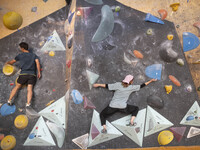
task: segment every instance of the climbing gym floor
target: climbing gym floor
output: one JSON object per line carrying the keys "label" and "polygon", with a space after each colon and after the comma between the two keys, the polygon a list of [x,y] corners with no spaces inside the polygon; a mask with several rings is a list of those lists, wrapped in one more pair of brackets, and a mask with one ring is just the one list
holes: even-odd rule
{"label": "climbing gym floor", "polygon": [[[0,134],[13,135],[16,139],[16,145],[14,149],[36,150],[51,149],[76,149],[85,148],[87,144],[89,149],[143,149],[148,150],[179,149],[183,150],[187,149],[196,150],[200,149],[199,130],[200,123],[199,119],[200,115],[199,100],[200,92],[196,90],[200,85],[198,57],[199,53],[199,47],[191,51],[183,52],[182,32],[190,32],[198,36],[198,30],[192,25],[199,20],[200,2],[196,0],[168,0],[162,1],[156,0],[152,1],[112,0],[73,0],[70,7],[62,0],[57,1],[49,0],[33,1],[19,0],[17,4],[14,0],[7,1],[3,0],[0,3],[0,14],[2,18],[5,13],[12,10],[21,14],[23,18],[23,25],[17,30],[8,30],[0,21],[0,44],[1,48],[0,65],[2,71],[5,62],[12,59],[19,53],[18,44],[23,41],[29,43],[31,51],[39,56],[42,68],[42,77],[36,84],[31,108],[25,109],[26,95],[26,88],[22,88],[15,97],[15,113],[8,115],[0,114]],[[92,83],[111,83],[123,80],[126,74],[131,74],[135,76],[134,84],[141,84],[153,78],[160,79],[132,94],[128,103],[139,106],[140,111],[136,120],[137,124],[134,128],[125,126],[129,121],[129,117],[122,113],[116,113],[108,118],[108,134],[101,134],[101,128],[98,114],[108,105],[114,93],[102,88],[92,88]],[[1,85],[0,92],[0,103],[5,104],[19,74],[19,64],[15,64],[17,71],[13,76],[5,76],[1,71],[0,76]],[[163,25],[145,21],[147,13],[151,13],[151,17],[155,16],[160,19],[158,12],[161,9],[166,9],[168,13]],[[174,139],[163,139],[170,144],[163,146],[158,143],[158,133],[171,128],[174,133]],[[15,117],[22,114],[27,114],[29,122],[25,129],[17,129],[14,124]],[[177,11],[173,13],[170,3],[181,3]],[[167,94],[165,90],[165,85],[172,85],[172,90]],[[185,64],[181,66],[175,62],[179,57]],[[173,40],[166,39],[168,34],[173,35]],[[181,85],[176,81],[172,82],[172,76],[176,77]],[[99,5],[94,5],[90,3],[98,3],[104,2]],[[36,11],[31,11],[33,7],[37,7]],[[193,137],[187,139],[188,133]],[[49,102],[53,103],[47,106]]]}

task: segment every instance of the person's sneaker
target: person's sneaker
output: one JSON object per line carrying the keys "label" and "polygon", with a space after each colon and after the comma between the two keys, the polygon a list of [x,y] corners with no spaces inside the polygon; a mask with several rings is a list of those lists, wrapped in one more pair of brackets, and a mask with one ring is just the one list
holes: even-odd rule
{"label": "person's sneaker", "polygon": [[102,133],[106,134],[107,132],[107,130],[106,129],[102,129],[101,132]]}
{"label": "person's sneaker", "polygon": [[32,104],[31,103],[27,104],[29,103],[26,103],[26,107],[28,107]]}
{"label": "person's sneaker", "polygon": [[129,123],[130,124],[126,124],[126,126],[136,126],[137,124],[135,121],[133,124]]}
{"label": "person's sneaker", "polygon": [[10,107],[11,106],[13,105],[12,101],[9,101],[8,99],[7,103]]}

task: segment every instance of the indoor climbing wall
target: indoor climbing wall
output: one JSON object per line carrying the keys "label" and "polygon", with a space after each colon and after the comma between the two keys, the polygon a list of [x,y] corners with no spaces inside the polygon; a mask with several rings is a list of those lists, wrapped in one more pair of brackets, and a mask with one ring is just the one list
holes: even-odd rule
{"label": "indoor climbing wall", "polygon": [[[190,109],[194,103],[198,98],[181,45],[174,23],[166,20],[162,20],[149,13],[144,13],[124,5],[118,2],[109,0],[105,1],[98,0],[94,1],[88,0],[83,1],[77,1],[75,17],[73,51],[71,70],[70,92],[67,131],[68,131],[66,148],[71,148],[86,147],[87,144],[89,148],[120,148],[151,147],[158,147],[159,144],[157,140],[159,133],[162,135],[161,131],[170,129],[174,131],[171,127],[187,127],[184,132],[178,133],[183,137],[179,142],[171,139],[169,146],[190,145],[197,145],[198,138],[187,139],[186,135],[193,124],[187,124],[190,120],[199,119],[198,113],[191,115]],[[141,84],[153,78],[159,79],[153,83],[132,94],[129,98],[128,103],[139,106],[141,113],[139,116],[145,120],[138,120],[137,126],[133,127],[134,132],[128,134],[131,129],[126,126],[127,120],[126,115],[121,113],[117,113],[108,118],[107,123],[109,127],[108,134],[102,134],[100,125],[99,114],[109,103],[114,93],[102,88],[93,88],[91,84],[98,83],[113,83],[118,81],[121,82],[128,73],[134,75],[134,84]],[[181,123],[182,119],[187,123],[185,124]],[[196,110],[200,110],[197,105]],[[119,122],[120,117],[123,121]]]}

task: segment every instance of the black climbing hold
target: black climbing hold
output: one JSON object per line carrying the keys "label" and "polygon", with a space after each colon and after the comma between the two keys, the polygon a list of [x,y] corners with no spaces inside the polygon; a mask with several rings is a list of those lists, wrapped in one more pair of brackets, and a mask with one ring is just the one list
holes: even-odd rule
{"label": "black climbing hold", "polygon": [[147,97],[147,101],[148,105],[152,106],[150,107],[159,108],[160,109],[164,107],[164,102],[160,97],[153,95],[151,95]]}

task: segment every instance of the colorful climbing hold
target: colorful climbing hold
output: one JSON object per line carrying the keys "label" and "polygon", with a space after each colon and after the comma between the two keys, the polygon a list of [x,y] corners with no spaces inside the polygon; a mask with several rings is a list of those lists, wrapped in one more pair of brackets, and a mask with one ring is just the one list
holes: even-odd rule
{"label": "colorful climbing hold", "polygon": [[70,68],[72,61],[70,60],[69,59],[66,63],[67,67]]}
{"label": "colorful climbing hold", "polygon": [[140,52],[136,50],[134,50],[133,53],[135,56],[136,57],[140,59],[144,58],[143,57],[143,54]]}
{"label": "colorful climbing hold", "polygon": [[14,123],[15,127],[19,129],[23,129],[27,127],[28,123],[28,117],[25,115],[18,115],[15,119]]}
{"label": "colorful climbing hold", "polygon": [[52,104],[55,100],[52,100],[45,105],[48,106]]}
{"label": "colorful climbing hold", "polygon": [[177,86],[179,86],[177,87],[181,86],[181,83],[174,77],[175,76],[169,75],[169,79]]}
{"label": "colorful climbing hold", "polygon": [[161,9],[159,10],[158,11],[158,12],[160,16],[160,17],[163,21],[167,16],[167,11],[165,9]]}
{"label": "colorful climbing hold", "polygon": [[162,66],[162,64],[155,64],[151,65],[147,67],[146,66],[145,73],[149,78],[151,78],[161,80]]}
{"label": "colorful climbing hold", "polygon": [[93,103],[89,100],[87,99],[88,98],[84,96],[83,100],[84,98],[84,109],[95,109],[96,108]]}
{"label": "colorful climbing hold", "polygon": [[180,3],[174,3],[169,6],[172,8],[172,11],[177,11],[179,6],[180,6]]}
{"label": "colorful climbing hold", "polygon": [[164,24],[164,22],[159,19],[158,18],[154,16],[149,13],[147,13],[145,20],[146,21],[152,22],[160,24]]}
{"label": "colorful climbing hold", "polygon": [[187,127],[173,127],[171,128],[170,129],[170,130],[173,134],[175,138],[176,138],[178,142],[180,142],[185,132],[186,128]]}
{"label": "colorful climbing hold", "polygon": [[55,92],[57,90],[54,89],[51,91]]}
{"label": "colorful climbing hold", "polygon": [[173,35],[172,34],[168,34],[167,37],[168,40],[172,40],[173,39]]}
{"label": "colorful climbing hold", "polygon": [[55,54],[55,52],[54,51],[50,51],[49,53],[50,54],[48,55],[53,57]]}
{"label": "colorful climbing hold", "polygon": [[198,36],[200,37],[200,21],[193,24],[193,26],[197,28],[199,32]]}
{"label": "colorful climbing hold", "polygon": [[4,134],[1,134],[0,132],[0,141],[4,138]]}
{"label": "colorful climbing hold", "polygon": [[5,64],[3,68],[3,73],[8,76],[10,76],[14,74],[16,70],[17,69],[13,66],[8,64]]}
{"label": "colorful climbing hold", "polygon": [[200,86],[196,89],[199,91],[200,91]]}
{"label": "colorful climbing hold", "polygon": [[79,16],[81,16],[81,12],[79,11],[77,11],[76,15]]}
{"label": "colorful climbing hold", "polygon": [[189,116],[185,119],[188,121],[194,120],[195,119],[194,116]]}
{"label": "colorful climbing hold", "polygon": [[11,106],[6,103],[4,104],[3,104],[0,110],[0,112],[2,116],[6,116],[12,114],[16,111],[16,106],[14,105]]}
{"label": "colorful climbing hold", "polygon": [[169,94],[172,90],[173,86],[171,85],[165,85],[165,89],[167,94]]}
{"label": "colorful climbing hold", "polygon": [[16,145],[16,140],[14,136],[12,135],[7,135],[6,138],[5,136],[1,142],[1,148],[4,150],[9,150],[13,149]]}
{"label": "colorful climbing hold", "polygon": [[185,91],[189,93],[192,92],[192,86],[188,84],[189,85],[186,85],[184,89],[185,89]]}
{"label": "colorful climbing hold", "polygon": [[180,66],[184,66],[184,62],[183,59],[179,58],[180,59],[177,59],[176,63],[177,61],[177,65],[178,63]]}
{"label": "colorful climbing hold", "polygon": [[158,143],[161,145],[166,145],[170,143],[173,139],[174,138],[173,133],[168,130],[165,130],[161,132],[160,133],[158,136]]}
{"label": "colorful climbing hold", "polygon": [[153,30],[151,28],[149,29],[148,29],[146,33],[149,35],[152,35],[153,34]]}
{"label": "colorful climbing hold", "polygon": [[10,86],[13,86],[14,84],[15,83],[10,83]]}
{"label": "colorful climbing hold", "polygon": [[79,104],[83,102],[83,97],[78,90],[72,90],[71,95],[75,104]]}
{"label": "colorful climbing hold", "polygon": [[120,10],[120,6],[116,6],[115,8],[115,12],[119,12]]}
{"label": "colorful climbing hold", "polygon": [[189,32],[183,32],[183,36],[182,34],[183,40],[183,50],[184,52],[194,49],[199,46],[200,42],[198,37],[195,35]]}

